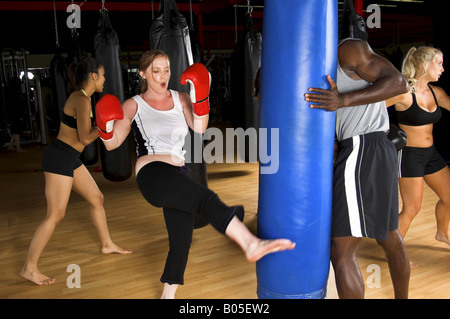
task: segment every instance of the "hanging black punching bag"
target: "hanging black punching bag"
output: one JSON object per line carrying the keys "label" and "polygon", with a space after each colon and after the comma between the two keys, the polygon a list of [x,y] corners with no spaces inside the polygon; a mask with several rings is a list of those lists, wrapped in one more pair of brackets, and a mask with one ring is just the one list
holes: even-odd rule
{"label": "hanging black punching bag", "polygon": [[[182,74],[193,62],[192,52],[188,26],[185,19],[179,12],[174,0],[160,0],[159,15],[153,22],[150,28],[150,48],[163,50],[169,57],[171,66],[171,76],[168,87],[174,90],[184,92],[189,94],[189,85],[181,85],[180,78]],[[203,159],[203,142],[202,135],[189,130],[189,134],[186,138],[185,145],[186,155],[185,153],[186,163],[190,176],[195,180],[205,186],[207,186],[207,180],[206,165]],[[205,226],[209,223],[201,214],[197,214],[195,219],[194,228],[200,228]]]}
{"label": "hanging black punching bag", "polygon": [[[254,96],[254,83],[256,74],[261,64],[261,44],[262,46],[261,33],[254,28],[253,21],[250,14],[247,13],[244,30],[241,34],[232,55],[231,76],[232,121],[234,128],[239,128],[255,130],[257,136],[259,125],[259,105],[258,101]],[[254,143],[258,144],[257,138],[252,140],[254,136],[248,132],[249,139],[245,143],[244,153],[239,152],[239,157],[246,162],[254,162],[257,158],[257,154],[249,154],[250,143]]]}
{"label": "hanging black punching bag", "polygon": [[203,50],[196,34],[192,29],[189,33],[190,40],[191,44],[191,48],[193,57],[193,62],[196,63],[200,63],[204,64],[203,55]]}
{"label": "hanging black punching bag", "polygon": [[[72,48],[69,52],[68,57],[68,63],[77,62],[83,58],[87,56],[86,52],[81,48],[80,43],[79,35],[75,28],[72,31]],[[92,165],[98,162],[98,152],[97,139],[86,146],[80,156],[81,161],[86,165]]]}
{"label": "hanging black punching bag", "polygon": [[159,15],[152,23],[149,34],[150,38],[150,49],[159,49],[167,53],[170,59],[171,69],[171,76],[168,87],[174,90],[189,93],[189,86],[180,84],[180,78],[185,69],[193,63],[192,58],[192,52],[190,47],[189,30],[185,18],[179,12],[176,5],[175,0],[160,0]]}
{"label": "hanging black punching bag", "polygon": [[67,91],[66,87],[67,79],[67,62],[65,58],[60,54],[59,47],[55,55],[52,59],[50,65],[51,78],[52,92],[53,101],[55,106],[58,110],[58,123],[62,117],[63,108],[67,99]]}
{"label": "hanging black punching bag", "polygon": [[[110,94],[115,95],[123,104],[124,98],[124,90],[122,68],[119,53],[120,52],[119,41],[116,33],[113,29],[108,15],[106,10],[100,10],[100,18],[97,27],[97,31],[94,38],[94,57],[98,59],[105,69],[106,78],[103,91],[99,98],[105,94]],[[111,151],[107,151],[103,143],[100,143],[100,149],[102,168],[103,174],[105,178],[111,181],[123,181],[129,178],[132,174],[131,161],[128,141],[126,138],[120,147]]]}

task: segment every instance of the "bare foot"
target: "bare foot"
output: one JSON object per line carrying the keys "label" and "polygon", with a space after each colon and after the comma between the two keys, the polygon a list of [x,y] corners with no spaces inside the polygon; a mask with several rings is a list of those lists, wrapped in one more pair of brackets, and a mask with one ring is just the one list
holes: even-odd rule
{"label": "bare foot", "polygon": [[37,269],[30,271],[23,269],[20,273],[21,276],[26,279],[40,286],[53,284],[55,282],[55,278],[50,278],[44,275],[37,270]]}
{"label": "bare foot", "polygon": [[126,250],[121,248],[114,244],[110,244],[110,245],[103,247],[101,251],[104,254],[118,253],[119,254],[130,254],[133,252],[130,250]]}
{"label": "bare foot", "polygon": [[436,233],[435,239],[438,241],[443,242],[449,245],[450,245],[450,239],[445,234],[441,233],[437,232],[439,233]]}
{"label": "bare foot", "polygon": [[172,284],[164,283],[164,286],[162,294],[160,298],[161,299],[175,299],[175,293],[178,287],[178,284]]}
{"label": "bare foot", "polygon": [[288,250],[293,250],[296,244],[286,239],[277,239],[275,240],[260,240],[256,241],[248,246],[246,250],[246,256],[249,262],[255,262],[260,259],[265,255],[279,251]]}

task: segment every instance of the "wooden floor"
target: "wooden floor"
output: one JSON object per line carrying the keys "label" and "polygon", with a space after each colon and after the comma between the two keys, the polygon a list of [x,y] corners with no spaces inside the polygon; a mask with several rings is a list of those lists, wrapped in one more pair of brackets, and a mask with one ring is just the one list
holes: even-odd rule
{"label": "wooden floor", "polygon": [[[162,286],[159,281],[168,249],[167,235],[161,210],[150,206],[141,196],[134,177],[124,182],[109,182],[99,173],[93,172],[96,166],[88,167],[104,194],[109,227],[113,239],[118,245],[134,250],[132,255],[102,255],[96,233],[89,219],[88,206],[77,194],[72,194],[65,219],[60,223],[41,257],[39,268],[43,273],[57,277],[54,285],[39,287],[19,277],[34,230],[45,216],[46,208],[43,173],[39,170],[42,153],[45,146],[25,145],[26,153],[16,153],[3,149],[0,153],[0,298],[49,298],[53,299],[140,298],[152,299],[160,297]],[[255,265],[247,262],[238,246],[208,226],[195,231],[184,284],[178,289],[177,298],[190,299],[257,299]],[[407,250],[411,260],[419,266],[411,271],[410,298],[450,298],[450,250],[448,246],[433,239],[436,231],[434,212],[437,196],[425,186],[422,211],[414,221],[406,240]],[[255,233],[257,218],[258,164],[208,164],[208,184],[228,205],[243,204],[246,210],[245,224]],[[387,299],[394,298],[388,268],[382,251],[373,240],[364,240],[359,251],[358,259],[366,285],[366,298]],[[68,288],[66,281],[72,273],[66,270],[70,264],[79,265],[81,273],[81,288]],[[329,278],[327,298],[333,299],[337,297],[332,269]],[[380,280],[378,285],[373,279],[377,275],[372,269],[379,270]]]}

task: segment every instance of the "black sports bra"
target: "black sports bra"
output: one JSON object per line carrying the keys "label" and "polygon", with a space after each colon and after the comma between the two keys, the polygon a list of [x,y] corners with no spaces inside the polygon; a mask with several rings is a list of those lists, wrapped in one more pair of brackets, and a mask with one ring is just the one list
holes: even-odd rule
{"label": "black sports bra", "polygon": [[412,126],[419,126],[423,125],[432,124],[438,122],[442,114],[435,95],[429,84],[428,85],[432,93],[437,106],[437,109],[433,112],[428,112],[424,110],[418,105],[415,94],[413,92],[412,95],[413,101],[411,105],[407,110],[403,111],[396,111],[396,114],[399,125],[400,124]]}
{"label": "black sports bra", "polygon": [[[76,117],[74,117],[70,116],[63,112],[61,122],[68,126],[72,128],[77,129],[77,121]],[[94,126],[94,119],[92,113],[91,114],[91,125]]]}

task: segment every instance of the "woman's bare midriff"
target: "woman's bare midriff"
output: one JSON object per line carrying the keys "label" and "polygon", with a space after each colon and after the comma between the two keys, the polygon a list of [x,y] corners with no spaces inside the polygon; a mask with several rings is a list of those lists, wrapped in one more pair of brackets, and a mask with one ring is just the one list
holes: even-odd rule
{"label": "woman's bare midriff", "polygon": [[65,124],[61,122],[60,125],[60,129],[56,139],[58,139],[63,142],[69,145],[81,153],[84,149],[85,147],[80,141],[77,130],[69,127]]}
{"label": "woman's bare midriff", "polygon": [[407,142],[406,146],[412,147],[425,148],[431,147],[433,144],[433,124],[429,124],[421,126],[412,126],[404,125],[400,124],[399,126],[407,135]]}

